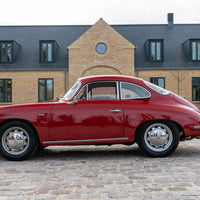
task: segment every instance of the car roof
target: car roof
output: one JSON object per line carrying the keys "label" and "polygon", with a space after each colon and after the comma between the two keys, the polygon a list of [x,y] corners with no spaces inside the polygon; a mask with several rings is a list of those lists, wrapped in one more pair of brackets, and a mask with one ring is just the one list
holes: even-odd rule
{"label": "car roof", "polygon": [[83,77],[79,79],[80,81],[85,83],[87,82],[102,81],[106,80],[115,81],[125,81],[135,83],[139,83],[143,82],[143,79],[138,78],[136,77],[121,75],[94,75],[96,76],[91,76]]}

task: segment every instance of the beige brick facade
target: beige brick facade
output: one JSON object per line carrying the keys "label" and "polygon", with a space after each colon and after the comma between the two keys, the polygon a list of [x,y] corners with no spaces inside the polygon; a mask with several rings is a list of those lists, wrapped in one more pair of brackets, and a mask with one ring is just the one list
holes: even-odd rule
{"label": "beige brick facade", "polygon": [[15,104],[28,103],[38,102],[38,79],[41,78],[53,78],[54,84],[54,98],[65,93],[65,85],[64,87],[65,80],[64,82],[65,72],[63,71],[3,71],[5,72],[0,72],[0,78],[3,79],[12,79],[12,103],[0,103],[0,106],[3,105]]}
{"label": "beige brick facade", "polygon": [[200,108],[200,102],[196,101],[192,101],[192,77],[200,77],[200,70],[140,70],[138,71],[137,72],[139,77],[145,80],[149,81],[150,79],[150,77],[164,77],[165,79],[165,83],[166,89],[167,89],[176,93],[185,98],[191,102],[195,105]]}
{"label": "beige brick facade", "polygon": [[[126,39],[104,21],[102,18],[68,47],[68,64],[69,68],[68,71],[53,71],[49,70],[45,71],[0,71],[0,79],[12,79],[12,103],[0,103],[2,105],[29,103],[38,102],[38,78],[52,78],[54,81],[54,99],[58,96],[64,94],[66,89],[68,90],[79,77],[94,75],[107,75],[111,74],[122,75],[137,76],[146,80],[149,81],[151,77],[165,77],[165,85],[166,89],[170,90],[186,98],[200,108],[200,102],[192,102],[192,77],[200,77],[200,70],[135,70],[134,60],[135,46]],[[107,51],[103,54],[96,53],[96,45],[103,42],[107,47]]]}
{"label": "beige brick facade", "polygon": [[[76,79],[80,77],[91,75],[110,74],[123,74],[127,75],[134,76],[134,54],[135,46],[126,39],[104,21],[101,18],[98,22],[82,35],[68,47],[69,57],[69,86],[71,86]],[[96,45],[99,43],[105,43],[107,47],[107,50],[105,54],[98,54],[96,51]]]}

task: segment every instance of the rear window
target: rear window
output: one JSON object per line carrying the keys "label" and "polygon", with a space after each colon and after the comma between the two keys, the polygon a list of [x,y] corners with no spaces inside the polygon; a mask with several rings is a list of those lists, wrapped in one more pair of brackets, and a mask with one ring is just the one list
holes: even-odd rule
{"label": "rear window", "polygon": [[160,94],[165,95],[167,95],[171,92],[169,91],[154,84],[146,81],[143,82],[148,86],[148,87],[157,92]]}
{"label": "rear window", "polygon": [[121,99],[145,99],[150,98],[151,95],[149,91],[148,91],[144,88],[138,85],[126,82],[120,82],[121,88]]}

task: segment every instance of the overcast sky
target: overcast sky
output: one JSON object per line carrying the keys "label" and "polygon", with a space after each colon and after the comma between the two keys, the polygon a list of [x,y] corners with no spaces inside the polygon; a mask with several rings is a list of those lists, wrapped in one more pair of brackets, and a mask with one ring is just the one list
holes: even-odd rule
{"label": "overcast sky", "polygon": [[167,23],[167,13],[174,12],[174,23],[200,23],[200,0],[0,0],[0,25],[78,25],[87,24],[92,25],[101,17],[109,24],[160,24]]}

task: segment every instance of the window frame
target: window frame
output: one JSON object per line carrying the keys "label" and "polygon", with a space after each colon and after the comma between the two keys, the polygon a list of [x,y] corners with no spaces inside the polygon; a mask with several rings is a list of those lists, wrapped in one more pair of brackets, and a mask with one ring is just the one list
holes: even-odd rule
{"label": "window frame", "polygon": [[[199,100],[194,100],[193,97],[194,92],[193,91],[193,78],[199,78],[200,80],[200,77],[192,77],[192,101],[200,102],[200,97]],[[199,80],[199,82],[200,82],[200,81]],[[199,96],[200,96],[200,95],[199,94]]]}
{"label": "window frame", "polygon": [[[56,53],[57,55],[56,44],[57,44],[55,40],[40,40],[39,43],[39,62],[42,63],[55,63],[56,61]],[[42,58],[42,44],[47,44],[48,47],[49,42],[50,43],[52,44],[52,61],[48,61],[48,60],[47,61],[43,61]],[[47,54],[47,58],[48,58],[48,48],[47,46],[46,48]]]}
{"label": "window frame", "polygon": [[[77,94],[76,97],[78,99],[78,96],[84,87],[86,87],[87,91],[87,98],[86,100],[77,100],[80,101],[108,101],[106,100],[111,101],[115,100],[113,101],[120,100],[119,91],[119,85],[118,81],[112,81],[106,80],[104,81],[95,81],[87,83],[81,87],[81,88]],[[95,83],[99,83],[102,82],[115,82],[116,84],[116,89],[117,95],[116,97],[118,98],[114,99],[101,99],[97,100],[99,99],[96,100],[88,99],[88,85],[91,84]]]}
{"label": "window frame", "polygon": [[[190,60],[193,62],[200,62],[200,57],[198,60],[198,42],[200,45],[200,39],[190,39]],[[195,42],[196,44],[196,49],[195,53],[196,59],[193,59],[193,52],[192,43]],[[200,46],[199,48],[199,54],[200,52]]]}
{"label": "window frame", "polygon": [[[38,102],[41,102],[50,101],[54,99],[54,79],[52,78],[38,78]],[[39,81],[41,80],[45,80],[45,100],[44,101],[40,101],[40,88]],[[52,87],[53,85],[52,90],[52,99],[51,100],[47,100],[47,80],[52,80]]]}
{"label": "window frame", "polygon": [[[164,43],[163,39],[149,39],[148,42],[149,42],[148,53],[148,60],[151,62],[163,62],[164,60]],[[154,60],[153,60],[151,55],[152,55],[151,47],[151,43],[153,43],[154,42],[156,47],[156,45],[158,43],[160,43],[160,60],[157,60],[157,48],[155,47],[155,57],[156,59]]]}
{"label": "window frame", "polygon": [[[119,82],[120,86],[120,99],[123,100],[136,100],[147,99],[151,98],[151,92],[145,88],[141,86],[130,82],[121,81]],[[130,98],[122,98],[122,83],[130,84],[138,87],[139,88],[140,88],[145,91],[150,95],[146,97],[142,97]]]}
{"label": "window frame", "polygon": [[[156,85],[158,85],[150,81],[152,80],[150,79],[156,79],[154,78],[159,79],[164,79],[164,90],[166,86],[165,85],[165,77],[150,77],[149,80],[149,82],[154,84]],[[157,86],[162,87],[160,85]]]}
{"label": "window frame", "polygon": [[[3,92],[4,100],[2,101],[0,101],[0,103],[12,103],[12,79],[0,79],[1,80],[3,80]],[[6,92],[5,87],[5,82],[7,81],[11,81],[11,101],[5,101],[6,97],[6,94],[5,96]]]}
{"label": "window frame", "polygon": [[[3,64],[10,64],[14,63],[14,40],[4,40],[6,41],[1,40],[0,43],[0,63]],[[11,61],[2,61],[2,44],[4,44],[8,45],[10,43],[12,48],[11,53]],[[7,45],[6,47],[6,55],[7,53]]]}

